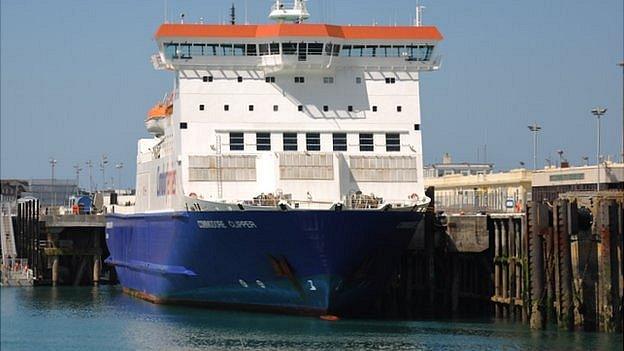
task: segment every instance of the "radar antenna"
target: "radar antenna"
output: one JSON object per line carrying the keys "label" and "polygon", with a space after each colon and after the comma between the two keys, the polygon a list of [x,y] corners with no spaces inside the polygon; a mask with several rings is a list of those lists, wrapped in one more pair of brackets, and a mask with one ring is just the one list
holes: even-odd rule
{"label": "radar antenna", "polygon": [[422,26],[422,21],[423,11],[426,7],[417,2],[416,9],[415,20],[414,25],[418,27]]}
{"label": "radar antenna", "polygon": [[270,13],[269,18],[279,23],[289,22],[298,23],[302,23],[310,17],[306,4],[305,5],[306,0],[295,0],[293,5],[289,9],[284,3],[284,1],[280,0],[276,0],[274,5],[273,5]]}

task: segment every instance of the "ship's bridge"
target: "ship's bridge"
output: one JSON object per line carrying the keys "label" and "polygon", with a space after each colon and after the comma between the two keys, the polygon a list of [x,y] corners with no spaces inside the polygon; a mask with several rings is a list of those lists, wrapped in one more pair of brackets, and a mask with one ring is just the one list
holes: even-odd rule
{"label": "ship's bridge", "polygon": [[399,68],[408,71],[436,70],[439,66],[440,58],[434,54],[436,45],[443,37],[435,27],[417,26],[344,26],[318,24],[288,24],[281,23],[262,25],[215,25],[193,24],[163,24],[155,34],[159,47],[159,53],[152,58],[156,69],[182,70],[197,67],[207,67],[240,69],[261,68],[267,73],[302,70],[332,70],[343,66],[354,67]]}

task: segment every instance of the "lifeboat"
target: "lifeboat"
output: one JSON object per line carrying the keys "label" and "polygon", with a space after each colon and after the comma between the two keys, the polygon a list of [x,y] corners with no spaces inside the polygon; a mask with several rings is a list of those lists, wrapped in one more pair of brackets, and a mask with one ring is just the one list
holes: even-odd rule
{"label": "lifeboat", "polygon": [[173,104],[169,99],[165,99],[165,101],[158,103],[149,110],[145,121],[145,125],[149,133],[157,137],[164,135],[165,123],[166,119],[172,115],[173,111]]}

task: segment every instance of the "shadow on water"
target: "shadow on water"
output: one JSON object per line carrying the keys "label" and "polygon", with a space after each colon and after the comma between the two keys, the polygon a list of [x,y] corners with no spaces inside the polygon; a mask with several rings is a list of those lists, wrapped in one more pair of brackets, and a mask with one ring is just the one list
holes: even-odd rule
{"label": "shadow on water", "polygon": [[492,320],[426,321],[392,321],[346,320],[327,322],[317,318],[223,311],[184,307],[156,305],[127,296],[116,287],[105,286],[99,288],[45,287],[13,289],[1,288],[1,350],[20,349],[59,349],[178,350],[233,349],[245,350],[268,349],[276,350],[329,349],[447,350],[622,350],[622,335],[616,335],[560,332],[554,331],[532,332],[522,325]]}

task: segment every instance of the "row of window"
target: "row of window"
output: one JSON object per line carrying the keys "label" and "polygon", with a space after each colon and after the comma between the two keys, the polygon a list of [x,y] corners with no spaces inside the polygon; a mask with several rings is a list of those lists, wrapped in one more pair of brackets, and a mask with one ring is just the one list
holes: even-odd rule
{"label": "row of window", "polygon": [[[198,108],[200,112],[201,111],[205,111],[206,107],[205,104],[199,104]],[[354,105],[348,105],[346,110],[349,112],[354,112]],[[329,112],[330,109],[328,105],[323,105],[322,108],[323,112]],[[375,105],[371,107],[371,112],[378,112],[379,110],[378,106]],[[222,106],[224,111],[230,111],[230,105],[226,104]],[[255,105],[248,105],[248,111],[253,112],[255,109]],[[278,113],[279,109],[279,105],[273,105],[273,111]],[[298,105],[298,111],[303,113],[304,109],[304,105]],[[396,112],[401,113],[402,111],[402,106],[398,105],[396,108]]]}
{"label": "row of window", "polygon": [[[323,77],[323,84],[334,84],[335,78],[330,76],[328,77]],[[301,84],[305,83],[305,77],[301,76],[295,76],[294,79],[294,83]],[[264,78],[266,83],[276,83],[276,77],[272,76],[268,76]],[[392,77],[390,78],[385,78],[385,84],[396,84],[396,78]],[[211,76],[203,76],[202,79],[203,82],[213,82],[215,77]],[[362,84],[362,77],[355,77],[355,84]],[[243,77],[239,76],[237,78],[238,83],[243,83]]]}
{"label": "row of window", "polygon": [[288,42],[284,43],[238,44],[226,43],[220,44],[190,43],[164,43],[166,57],[170,59],[190,59],[196,56],[248,56],[285,55],[297,55],[301,61],[305,61],[308,55],[313,56],[325,55],[330,56],[353,57],[405,57],[411,60],[428,62],[435,46],[426,44],[414,45],[342,45],[327,43],[300,43]]}
{"label": "row of window", "polygon": [[[282,133],[283,151],[298,151],[299,147],[297,133]],[[240,132],[230,132],[229,137],[230,151],[245,151],[244,137],[244,133]],[[259,133],[256,133],[256,151],[271,151],[271,133]],[[400,152],[400,137],[399,133],[385,133],[386,143],[386,152]],[[370,152],[374,151],[373,133],[359,133],[359,150],[365,152]],[[320,133],[305,133],[306,145],[306,151],[321,151]],[[332,133],[333,145],[333,151],[348,151],[347,142],[347,133]]]}

